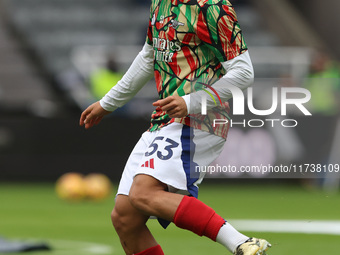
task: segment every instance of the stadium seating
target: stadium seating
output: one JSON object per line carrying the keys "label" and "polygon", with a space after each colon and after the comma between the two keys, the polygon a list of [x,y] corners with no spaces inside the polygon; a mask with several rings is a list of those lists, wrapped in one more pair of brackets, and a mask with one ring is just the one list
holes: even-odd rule
{"label": "stadium seating", "polygon": [[8,16],[24,39],[36,52],[42,59],[48,70],[54,73],[60,73],[73,67],[70,61],[70,53],[75,46],[82,45],[100,45],[139,44],[142,42],[146,29],[148,14],[148,7],[143,7],[133,4],[133,0],[118,1],[98,0],[100,1],[84,0],[75,0],[71,1],[59,0],[51,0],[47,1],[37,0],[17,1],[19,0],[9,0],[5,1],[9,14]]}
{"label": "stadium seating", "polygon": [[8,33],[4,23],[0,19],[0,98],[0,111],[3,112],[17,113],[30,112],[35,104],[44,102],[51,105],[52,105],[55,99],[51,90],[46,84],[40,76],[36,68],[33,67],[31,62],[24,56],[25,49]]}

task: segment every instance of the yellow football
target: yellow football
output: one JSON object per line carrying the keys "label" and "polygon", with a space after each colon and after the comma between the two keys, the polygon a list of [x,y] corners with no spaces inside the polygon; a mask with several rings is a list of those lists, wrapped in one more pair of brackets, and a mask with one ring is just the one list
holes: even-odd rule
{"label": "yellow football", "polygon": [[66,200],[75,201],[81,200],[82,199],[86,196],[86,192],[84,180],[83,175],[79,173],[71,172],[63,175],[57,180],[56,185],[56,192],[59,198]]}
{"label": "yellow football", "polygon": [[97,200],[101,200],[108,197],[111,194],[112,190],[112,184],[110,180],[106,175],[99,173],[91,173],[84,177],[85,189],[86,196],[88,199]]}

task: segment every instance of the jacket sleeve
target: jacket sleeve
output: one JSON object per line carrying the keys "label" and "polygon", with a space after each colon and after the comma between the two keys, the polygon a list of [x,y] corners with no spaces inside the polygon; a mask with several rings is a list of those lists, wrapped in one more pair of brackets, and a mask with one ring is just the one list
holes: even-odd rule
{"label": "jacket sleeve", "polygon": [[127,71],[119,82],[111,88],[111,90],[100,100],[100,104],[105,110],[109,111],[113,111],[120,107],[124,105],[134,97],[138,92],[153,76],[154,66],[153,67],[154,54],[152,46],[146,43],[145,43],[142,50],[139,53]]}
{"label": "jacket sleeve", "polygon": [[[225,75],[212,85],[223,102],[225,102],[233,96],[230,90],[230,86],[234,86],[242,90],[242,91],[249,87],[253,83],[254,79],[254,71],[248,50],[246,52],[228,61],[222,63],[222,64],[226,71]],[[189,114],[195,114],[201,112],[202,97],[206,92],[201,90],[197,92],[183,96],[184,101],[185,100]],[[210,109],[216,107],[214,100],[210,97],[207,97],[207,109]],[[216,96],[213,92],[212,95]],[[214,99],[217,100],[217,98]]]}

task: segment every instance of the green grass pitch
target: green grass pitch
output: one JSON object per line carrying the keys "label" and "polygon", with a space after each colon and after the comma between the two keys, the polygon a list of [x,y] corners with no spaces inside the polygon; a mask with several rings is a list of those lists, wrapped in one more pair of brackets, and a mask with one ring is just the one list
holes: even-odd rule
{"label": "green grass pitch", "polygon": [[[49,251],[29,252],[33,255],[56,255],[123,254],[118,238],[110,222],[110,213],[114,203],[114,193],[111,199],[99,202],[79,202],[71,203],[58,199],[54,191],[54,184],[44,184],[40,183],[28,184],[14,183],[10,184],[0,183],[0,236],[13,240],[43,241],[49,244],[53,250]],[[340,221],[340,193],[331,195],[317,190],[310,191],[296,185],[213,184],[208,182],[201,185],[200,194],[200,199],[212,207],[221,215],[232,222],[233,219],[274,219],[323,220],[335,220]],[[315,234],[243,232],[246,234],[267,239],[274,245],[268,254],[279,255],[295,254],[302,255],[338,254],[340,249],[340,236]],[[203,237],[199,237],[187,231],[178,229],[172,224],[167,230],[163,230],[155,220],[150,220],[148,224],[166,254],[183,255],[193,254],[197,255],[210,254],[229,254],[222,246]]]}

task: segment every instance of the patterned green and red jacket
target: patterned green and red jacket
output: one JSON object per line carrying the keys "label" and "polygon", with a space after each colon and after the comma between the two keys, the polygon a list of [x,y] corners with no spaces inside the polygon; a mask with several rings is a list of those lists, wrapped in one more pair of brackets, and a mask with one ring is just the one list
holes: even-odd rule
{"label": "patterned green and red jacket", "polygon": [[[229,1],[225,0],[152,0],[148,32],[146,42],[154,48],[154,71],[157,89],[160,100],[170,95],[176,95],[183,96],[205,88],[205,85],[211,86],[224,75],[225,71],[221,63],[232,59],[245,52],[247,48],[234,9]],[[223,101],[222,105],[218,105],[205,115],[193,114],[183,118],[172,119],[164,112],[160,110],[154,111],[151,117],[151,124],[150,131],[154,131],[172,122],[177,122],[212,133],[219,136],[226,138],[229,126],[224,124],[213,127],[213,119],[228,119],[228,103]]]}

